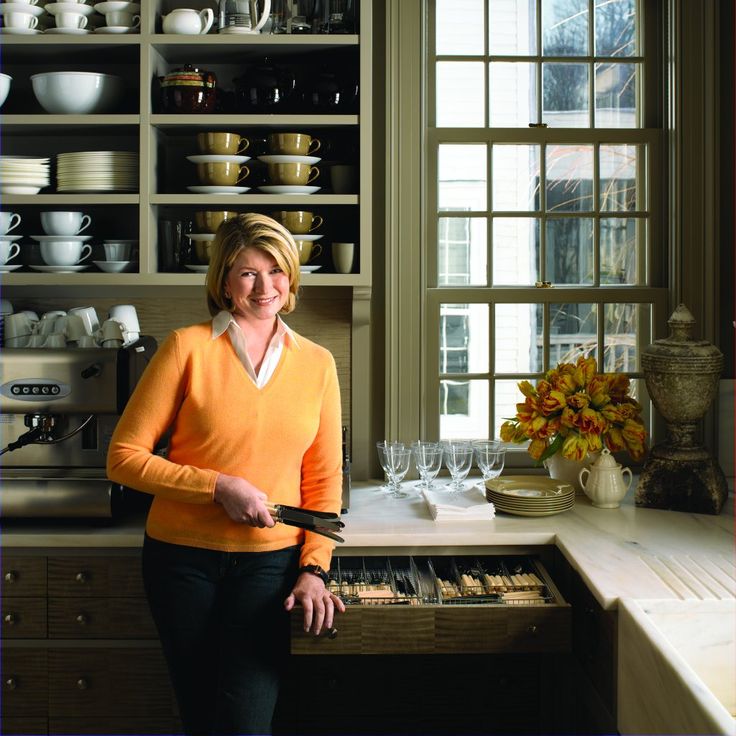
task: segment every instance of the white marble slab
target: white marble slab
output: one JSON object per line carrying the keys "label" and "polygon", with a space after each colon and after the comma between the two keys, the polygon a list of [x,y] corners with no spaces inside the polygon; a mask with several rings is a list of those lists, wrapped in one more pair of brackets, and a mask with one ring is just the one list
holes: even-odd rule
{"label": "white marble slab", "polygon": [[736,734],[736,602],[730,600],[678,601],[635,601],[623,599],[619,602],[618,699],[618,729],[623,734]]}

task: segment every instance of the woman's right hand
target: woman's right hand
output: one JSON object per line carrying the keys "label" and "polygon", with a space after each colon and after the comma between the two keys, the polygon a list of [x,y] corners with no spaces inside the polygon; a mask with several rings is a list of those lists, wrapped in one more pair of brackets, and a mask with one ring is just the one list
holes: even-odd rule
{"label": "woman's right hand", "polygon": [[264,504],[268,496],[243,478],[220,473],[217,479],[214,492],[214,500],[221,505],[229,517],[233,521],[261,528],[266,527],[272,527],[276,524]]}

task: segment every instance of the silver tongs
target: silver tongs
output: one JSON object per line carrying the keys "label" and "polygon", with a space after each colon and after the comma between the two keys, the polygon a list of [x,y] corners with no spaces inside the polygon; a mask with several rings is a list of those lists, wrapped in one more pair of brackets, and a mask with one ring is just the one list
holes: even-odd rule
{"label": "silver tongs", "polygon": [[278,504],[266,503],[266,508],[274,519],[278,522],[306,529],[327,537],[337,542],[344,542],[343,538],[336,533],[345,527],[338,514]]}

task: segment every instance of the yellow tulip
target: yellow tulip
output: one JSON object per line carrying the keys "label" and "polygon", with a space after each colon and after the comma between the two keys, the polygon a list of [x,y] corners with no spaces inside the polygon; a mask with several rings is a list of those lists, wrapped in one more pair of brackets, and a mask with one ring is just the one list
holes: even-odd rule
{"label": "yellow tulip", "polygon": [[562,456],[568,459],[579,461],[584,459],[588,451],[588,443],[587,439],[577,434],[573,433],[566,438],[562,447]]}

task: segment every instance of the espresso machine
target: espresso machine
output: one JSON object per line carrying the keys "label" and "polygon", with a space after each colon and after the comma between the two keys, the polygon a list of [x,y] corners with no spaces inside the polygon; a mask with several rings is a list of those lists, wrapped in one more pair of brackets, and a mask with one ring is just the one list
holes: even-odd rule
{"label": "espresso machine", "polygon": [[0,518],[87,518],[112,519],[125,502],[125,489],[107,480],[105,469],[107,450],[116,423],[141,375],[157,348],[155,338],[143,336],[122,348],[36,349],[5,349],[0,357]]}

